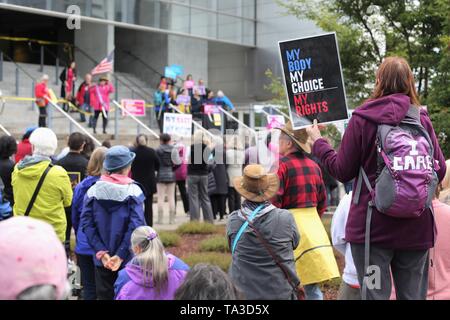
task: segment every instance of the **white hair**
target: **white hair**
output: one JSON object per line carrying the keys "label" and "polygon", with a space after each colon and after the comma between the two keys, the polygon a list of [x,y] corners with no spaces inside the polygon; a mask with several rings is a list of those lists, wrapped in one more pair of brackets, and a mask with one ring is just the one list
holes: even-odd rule
{"label": "white hair", "polygon": [[223,98],[225,96],[223,91],[219,90],[217,93],[217,95],[219,98]]}
{"label": "white hair", "polygon": [[43,74],[41,78],[41,81],[48,81],[49,80],[49,76],[47,74]]}
{"label": "white hair", "polygon": [[31,135],[29,140],[31,144],[34,147],[33,154],[36,154],[49,157],[54,155],[56,151],[58,143],[57,138],[54,132],[47,128],[38,128]]}

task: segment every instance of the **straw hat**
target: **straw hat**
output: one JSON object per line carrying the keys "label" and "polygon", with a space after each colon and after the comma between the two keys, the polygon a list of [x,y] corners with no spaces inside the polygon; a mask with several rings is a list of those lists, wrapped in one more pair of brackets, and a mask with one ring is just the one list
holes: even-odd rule
{"label": "straw hat", "polygon": [[264,168],[260,165],[248,165],[244,170],[244,175],[241,177],[235,177],[233,180],[233,184],[238,193],[243,196],[247,200],[259,203],[269,200],[275,196],[279,189],[280,184],[278,176],[275,174],[267,174]]}
{"label": "straw hat", "polygon": [[284,128],[277,128],[290,137],[295,144],[301,149],[305,152],[309,154],[312,152],[311,147],[307,142],[308,142],[309,137],[307,132],[306,129],[296,130],[294,130],[291,121],[289,121],[285,126]]}

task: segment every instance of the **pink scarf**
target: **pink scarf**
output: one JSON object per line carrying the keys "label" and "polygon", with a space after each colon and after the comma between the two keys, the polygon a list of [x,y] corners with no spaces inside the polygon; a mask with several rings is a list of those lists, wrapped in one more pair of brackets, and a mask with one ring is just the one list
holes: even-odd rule
{"label": "pink scarf", "polygon": [[134,182],[133,179],[130,178],[126,176],[118,174],[113,174],[109,175],[102,175],[100,180],[103,181],[121,185],[126,185],[130,184]]}

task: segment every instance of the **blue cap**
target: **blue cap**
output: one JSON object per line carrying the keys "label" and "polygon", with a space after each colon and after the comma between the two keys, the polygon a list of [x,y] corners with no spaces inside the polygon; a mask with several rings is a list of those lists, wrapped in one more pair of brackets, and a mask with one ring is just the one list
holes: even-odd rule
{"label": "blue cap", "polygon": [[105,159],[103,166],[107,172],[113,172],[118,171],[127,167],[135,160],[136,154],[130,151],[127,147],[123,146],[116,146],[111,148],[106,152]]}
{"label": "blue cap", "polygon": [[39,128],[35,126],[31,126],[33,127],[28,127],[25,132],[25,135],[31,135],[31,133],[32,133],[37,129]]}

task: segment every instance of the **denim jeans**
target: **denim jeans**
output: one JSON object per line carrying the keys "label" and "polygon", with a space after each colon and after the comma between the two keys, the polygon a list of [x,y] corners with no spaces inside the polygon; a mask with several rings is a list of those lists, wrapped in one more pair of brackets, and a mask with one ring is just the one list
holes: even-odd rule
{"label": "denim jeans", "polygon": [[320,286],[317,284],[313,284],[309,285],[305,285],[304,287],[306,298],[306,300],[323,300],[323,294],[320,289]]}

